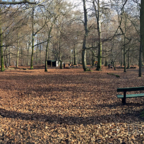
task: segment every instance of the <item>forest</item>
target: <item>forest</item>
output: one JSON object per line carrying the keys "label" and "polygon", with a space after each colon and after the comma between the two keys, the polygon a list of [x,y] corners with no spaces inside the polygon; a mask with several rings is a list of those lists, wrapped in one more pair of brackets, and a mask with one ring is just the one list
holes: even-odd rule
{"label": "forest", "polygon": [[66,144],[126,144],[144,144],[144,92],[144,54],[144,26],[144,0],[78,0],[74,1],[70,0],[0,0],[0,97],[0,144],[57,144],[61,143]]}
{"label": "forest", "polygon": [[[92,1],[83,1],[74,4],[68,1],[58,0],[53,1],[49,0],[48,1],[36,2],[36,4],[31,4],[27,3],[19,4],[1,4],[1,49],[1,71],[4,71],[4,67],[8,67],[12,65],[16,67],[20,65],[30,66],[32,70],[34,65],[40,65],[45,64],[45,71],[47,71],[47,59],[53,59],[59,61],[60,65],[62,62],[71,63],[75,65],[78,63],[83,65],[84,72],[87,70],[87,64],[94,66],[94,61],[98,61],[97,70],[100,70],[102,64],[106,66],[110,63],[114,65],[124,65],[124,71],[132,65],[139,65],[140,61],[142,63],[141,56],[143,47],[140,51],[140,33],[140,23],[142,26],[142,19],[140,22],[140,2],[134,0],[132,1],[125,0],[98,1],[90,0]],[[143,15],[142,8],[141,10],[141,20]]]}

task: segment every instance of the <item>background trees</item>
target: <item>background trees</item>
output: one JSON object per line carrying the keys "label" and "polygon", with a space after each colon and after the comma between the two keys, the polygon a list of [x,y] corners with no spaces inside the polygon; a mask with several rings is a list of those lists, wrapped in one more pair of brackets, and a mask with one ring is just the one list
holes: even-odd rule
{"label": "background trees", "polygon": [[[125,67],[124,72],[132,64],[136,64],[140,63],[139,57],[142,52],[141,49],[139,52],[140,42],[140,22],[142,26],[140,19],[140,1],[114,0],[107,1],[97,0],[90,0],[92,1],[82,0],[77,9],[72,3],[62,0],[48,0],[50,1],[45,1],[40,4],[31,5],[27,4],[23,5],[23,4],[17,6],[11,5],[1,6],[0,18],[1,38],[0,46],[1,52],[1,71],[4,71],[4,66],[14,65],[18,68],[18,65],[30,65],[32,70],[33,65],[45,64],[45,71],[47,71],[47,65],[46,63],[47,59],[54,59],[60,61],[60,66],[62,69],[62,62],[66,63],[70,62],[74,64],[81,63],[83,64],[83,69],[87,71],[87,64],[94,65],[94,61],[98,61],[97,70],[101,70],[101,64],[107,65],[109,63],[113,63],[113,65],[120,65]],[[141,10],[141,18],[143,12]],[[131,12],[133,8],[133,14]]]}

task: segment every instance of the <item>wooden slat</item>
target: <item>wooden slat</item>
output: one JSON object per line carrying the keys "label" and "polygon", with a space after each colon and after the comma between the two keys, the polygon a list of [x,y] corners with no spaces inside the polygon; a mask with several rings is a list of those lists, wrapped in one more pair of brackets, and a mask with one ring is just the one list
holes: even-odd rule
{"label": "wooden slat", "polygon": [[144,86],[140,86],[142,87],[133,87],[123,88],[119,88],[118,87],[117,92],[130,91],[135,91],[144,90]]}
{"label": "wooden slat", "polygon": [[[144,93],[139,93],[141,94],[126,94],[126,98],[131,98],[140,97],[144,97]],[[125,96],[121,95],[117,95],[117,98],[123,98]]]}

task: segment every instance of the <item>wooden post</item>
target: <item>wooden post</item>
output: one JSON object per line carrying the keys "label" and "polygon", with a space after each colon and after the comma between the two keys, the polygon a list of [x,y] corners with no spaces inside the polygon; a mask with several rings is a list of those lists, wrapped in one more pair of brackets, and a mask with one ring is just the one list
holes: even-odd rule
{"label": "wooden post", "polygon": [[126,91],[124,91],[124,97],[122,98],[122,102],[125,106],[126,102]]}

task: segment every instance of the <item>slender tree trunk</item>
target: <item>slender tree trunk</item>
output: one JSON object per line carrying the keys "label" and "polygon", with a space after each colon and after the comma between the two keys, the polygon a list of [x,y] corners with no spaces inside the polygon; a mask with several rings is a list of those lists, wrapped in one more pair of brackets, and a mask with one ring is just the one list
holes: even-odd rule
{"label": "slender tree trunk", "polygon": [[125,26],[124,39],[124,72],[126,72],[126,44],[125,46],[126,42],[126,29],[127,19],[125,15],[124,18],[125,24],[124,22]]}
{"label": "slender tree trunk", "polygon": [[104,51],[105,57],[105,62],[104,66],[108,66],[106,54],[106,47],[105,49],[105,53]]}
{"label": "slender tree trunk", "polygon": [[127,67],[129,70],[130,66],[130,59],[129,50],[128,53],[128,67]]}
{"label": "slender tree trunk", "polygon": [[45,62],[45,72],[47,72],[47,61],[48,49],[47,51],[48,47],[48,41],[47,43],[46,49]]}
{"label": "slender tree trunk", "polygon": [[[91,66],[94,67],[95,57],[94,58],[94,53],[95,52],[91,51],[92,55],[92,60],[91,58],[92,64]],[[91,46],[93,47],[93,42]]]}
{"label": "slender tree trunk", "polygon": [[40,66],[42,64],[41,61],[41,44],[40,47]]}
{"label": "slender tree trunk", "polygon": [[30,69],[33,69],[33,62],[34,48],[34,6],[32,9],[32,48],[31,61],[31,65]]}
{"label": "slender tree trunk", "polygon": [[60,69],[64,68],[62,66],[61,53],[60,41],[60,39],[58,43],[60,44],[58,44],[59,48],[59,57]]}
{"label": "slender tree trunk", "polygon": [[47,60],[49,60],[50,59],[49,54],[49,46],[47,52],[48,53],[47,56]]}
{"label": "slender tree trunk", "polygon": [[98,10],[96,10],[96,6],[94,1],[93,0],[93,4],[95,11],[96,18],[97,22],[97,26],[98,36],[99,41],[98,54],[98,62],[96,70],[100,71],[101,70],[102,60],[102,49],[101,34],[101,29],[100,14],[100,4],[99,0],[97,2]]}
{"label": "slender tree trunk", "polygon": [[108,66],[108,63],[106,57],[105,60],[105,66]]}
{"label": "slender tree trunk", "polygon": [[124,35],[124,72],[126,72],[126,54],[125,41],[125,33]]}
{"label": "slender tree trunk", "polygon": [[19,62],[19,46],[17,49],[17,57],[16,64],[16,68],[18,68]]}
{"label": "slender tree trunk", "polygon": [[[36,66],[38,63],[38,53],[39,45],[37,45],[36,53]],[[37,44],[39,43],[38,38],[37,36]]]}
{"label": "slender tree trunk", "polygon": [[47,65],[48,51],[49,45],[51,32],[53,27],[53,24],[52,24],[48,33],[48,38],[46,48],[45,62],[45,72],[47,72]]}
{"label": "slender tree trunk", "polygon": [[100,36],[99,38],[99,42],[98,55],[98,60],[97,69],[96,70],[100,71],[101,70],[102,60],[102,43],[100,39],[102,38]]}
{"label": "slender tree trunk", "polygon": [[87,65],[86,60],[86,44],[88,33],[87,23],[88,19],[87,21],[87,15],[86,2],[87,1],[83,0],[83,4],[84,14],[84,22],[85,34],[83,39],[83,43],[82,54],[82,60],[83,70],[86,71],[87,70],[87,66],[86,63]]}
{"label": "slender tree trunk", "polygon": [[74,44],[74,65],[77,65],[76,56],[76,49]]}
{"label": "slender tree trunk", "polygon": [[99,42],[98,55],[98,60],[97,69],[96,70],[100,71],[101,70],[102,60],[102,48],[101,35],[101,27],[99,27]]}
{"label": "slender tree trunk", "polygon": [[10,46],[9,48],[9,66],[11,66],[11,62],[10,53]]}
{"label": "slender tree trunk", "polygon": [[141,77],[142,73],[141,68],[142,70],[142,63],[141,59],[142,55],[141,57],[142,53],[142,43],[140,43],[139,58],[139,77]]}
{"label": "slender tree trunk", "polygon": [[23,66],[23,50],[21,46],[21,66]]}
{"label": "slender tree trunk", "polygon": [[123,48],[121,48],[121,68],[123,65]]}
{"label": "slender tree trunk", "polygon": [[[1,56],[1,70],[3,73],[4,69],[4,63],[3,50],[3,46],[2,48],[3,42],[2,31],[1,24],[0,27],[0,48],[1,52],[0,50]],[[1,12],[1,8],[0,10]]]}
{"label": "slender tree trunk", "polygon": [[94,67],[94,64],[95,60],[93,52],[92,53],[92,67]]}
{"label": "slender tree trunk", "polygon": [[29,66],[29,50],[30,44],[27,43],[27,66]]}
{"label": "slender tree trunk", "polygon": [[19,37],[18,35],[17,47],[17,55],[16,64],[16,68],[18,68],[19,62]]}
{"label": "slender tree trunk", "polygon": [[73,59],[72,52],[71,50],[70,62],[72,65],[73,63]]}
{"label": "slender tree trunk", "polygon": [[5,68],[8,68],[8,63],[7,50],[8,50],[6,46],[5,55]]}
{"label": "slender tree trunk", "polygon": [[142,73],[141,68],[142,70],[142,59],[141,56],[143,51],[143,59],[144,57],[144,43],[143,45],[144,37],[144,0],[141,0],[141,4],[140,15],[140,43],[139,58],[139,77],[141,77]]}

